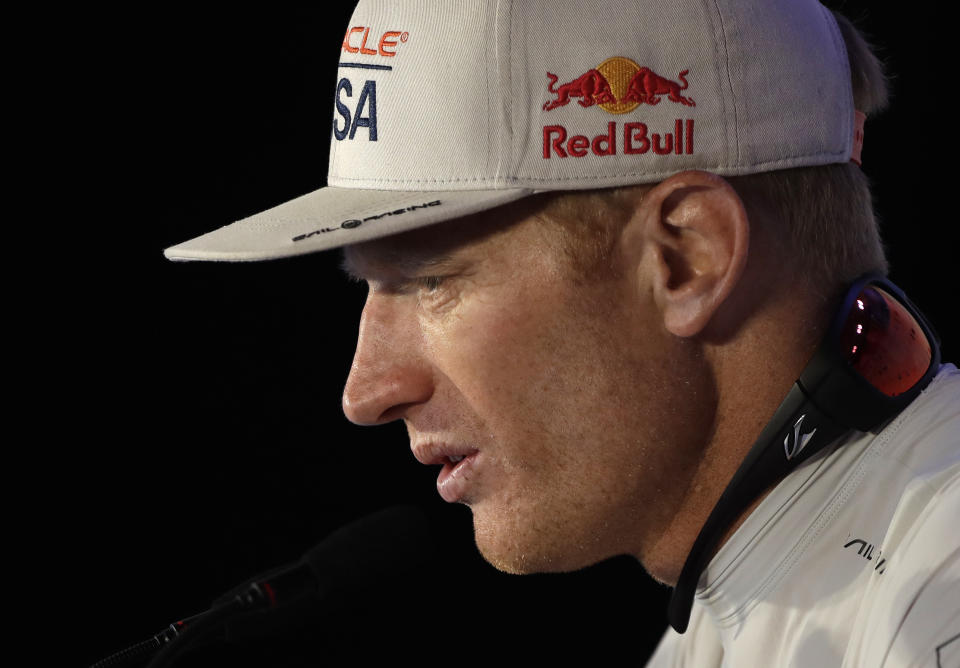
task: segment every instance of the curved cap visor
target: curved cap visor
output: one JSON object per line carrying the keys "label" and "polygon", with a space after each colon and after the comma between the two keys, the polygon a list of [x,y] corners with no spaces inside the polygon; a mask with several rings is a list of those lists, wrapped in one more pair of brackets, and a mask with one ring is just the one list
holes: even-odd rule
{"label": "curved cap visor", "polygon": [[390,191],[325,187],[167,249],[163,253],[170,260],[247,261],[275,259],[326,250],[391,235],[493,208],[535,194],[532,189],[486,190],[478,191]]}

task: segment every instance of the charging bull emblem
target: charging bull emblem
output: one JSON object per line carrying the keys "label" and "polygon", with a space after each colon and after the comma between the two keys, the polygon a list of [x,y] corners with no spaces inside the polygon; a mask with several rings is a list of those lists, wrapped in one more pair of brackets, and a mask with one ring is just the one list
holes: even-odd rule
{"label": "charging bull emblem", "polygon": [[569,104],[572,98],[578,98],[578,103],[583,107],[598,106],[609,113],[620,114],[630,112],[641,104],[656,105],[664,99],[690,107],[696,106],[694,100],[680,93],[688,88],[687,76],[690,70],[682,70],[678,76],[679,82],[662,77],[648,67],[642,67],[630,59],[622,57],[612,57],[568,83],[557,86],[558,77],[552,73],[546,73],[549,79],[548,90],[555,97],[542,105],[545,112]]}
{"label": "charging bull emblem", "polygon": [[667,95],[669,100],[688,106],[695,106],[695,102],[691,99],[679,94],[689,86],[685,78],[690,70],[683,70],[678,76],[683,85],[658,75],[647,67],[642,67],[633,77],[629,83],[626,95],[621,99],[625,102],[634,101],[654,105],[659,103],[663,95]]}
{"label": "charging bull emblem", "polygon": [[553,89],[559,77],[551,73],[547,73],[551,81],[548,87],[549,92],[557,96],[556,99],[543,105],[544,110],[549,110],[569,103],[571,97],[579,97],[578,103],[585,108],[595,104],[616,103],[615,99],[606,78],[596,69],[592,69],[571,82],[562,85],[557,89]]}

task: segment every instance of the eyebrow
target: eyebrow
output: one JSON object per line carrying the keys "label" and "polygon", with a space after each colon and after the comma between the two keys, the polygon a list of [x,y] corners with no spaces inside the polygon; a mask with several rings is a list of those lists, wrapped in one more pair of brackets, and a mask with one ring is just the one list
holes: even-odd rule
{"label": "eyebrow", "polygon": [[[347,253],[347,248],[342,248],[340,268],[351,281],[363,282],[372,274],[376,274],[376,267],[388,267],[393,272],[408,276],[448,269],[454,262],[453,256],[449,253],[441,252],[430,253],[402,252],[396,249],[390,249],[378,254],[376,258],[368,263],[357,263]],[[366,264],[371,268],[367,271],[361,264]]]}

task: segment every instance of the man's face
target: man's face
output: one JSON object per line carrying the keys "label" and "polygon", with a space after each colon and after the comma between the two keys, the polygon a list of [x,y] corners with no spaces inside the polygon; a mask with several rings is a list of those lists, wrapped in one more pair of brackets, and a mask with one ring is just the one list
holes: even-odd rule
{"label": "man's face", "polygon": [[614,555],[632,554],[644,559],[669,528],[674,512],[687,492],[709,417],[698,413],[712,385],[692,347],[666,333],[647,290],[643,269],[616,255],[617,270],[584,277],[575,271],[559,242],[559,231],[536,216],[531,204],[446,223],[345,249],[346,266],[370,284],[353,365],[344,394],[344,412],[355,423],[376,424],[403,418],[415,456],[424,463],[443,465],[437,487],[446,501],[466,503],[473,511],[477,546],[488,561],[508,572],[561,571],[576,569]]}

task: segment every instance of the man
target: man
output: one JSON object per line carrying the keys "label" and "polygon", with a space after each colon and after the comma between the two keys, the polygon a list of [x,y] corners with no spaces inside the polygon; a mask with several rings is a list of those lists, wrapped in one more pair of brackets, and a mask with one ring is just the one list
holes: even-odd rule
{"label": "man", "polygon": [[[346,269],[370,286],[354,362],[344,393],[344,412],[360,425],[404,419],[417,460],[442,466],[437,489],[445,500],[470,505],[478,548],[495,567],[517,573],[573,570],[619,554],[633,554],[655,578],[678,587],[670,620],[683,635],[668,631],[652,665],[906,665],[914,659],[951,666],[958,650],[958,542],[946,528],[960,509],[958,494],[958,377],[952,365],[939,370],[929,335],[926,362],[909,390],[922,396],[872,426],[824,438],[829,427],[791,419],[792,435],[763,436],[825,339],[848,286],[859,276],[886,270],[859,161],[863,117],[883,107],[886,95],[879,66],[852,28],[812,1],[773,3],[732,1],[716,3],[643,2],[615,8],[568,2],[421,4],[360,2],[344,38],[335,106],[329,187],[167,251],[172,259],[262,260],[344,246]],[[748,474],[754,488],[717,523],[711,520],[755,444],[798,460],[769,478]],[[719,535],[701,546],[705,524]]]}

